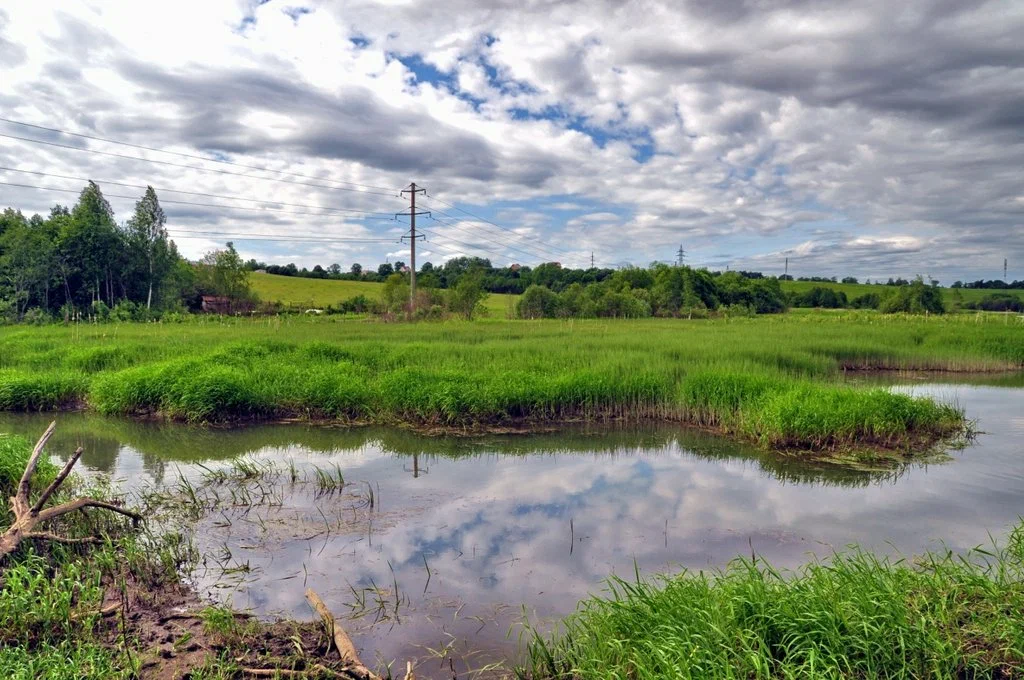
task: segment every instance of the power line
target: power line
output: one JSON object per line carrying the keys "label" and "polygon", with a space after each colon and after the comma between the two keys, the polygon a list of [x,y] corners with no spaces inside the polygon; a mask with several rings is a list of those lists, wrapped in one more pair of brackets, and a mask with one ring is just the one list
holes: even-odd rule
{"label": "power line", "polygon": [[[549,256],[560,257],[571,253],[567,250],[554,246],[547,246],[542,242],[538,240],[510,229],[505,228],[488,221],[481,218],[475,218],[481,221],[498,227],[503,231],[507,232],[515,236],[521,242],[525,239],[531,240],[540,244],[540,246],[532,246],[528,244],[523,245],[532,248],[538,253],[531,253],[531,256],[544,258]],[[449,218],[454,221],[463,221],[462,219],[442,210],[427,206],[432,210],[441,214]],[[432,197],[432,199],[450,206],[451,205]]]}
{"label": "power line", "polygon": [[[391,212],[326,207],[306,204],[298,204],[279,201],[190,191],[181,190],[164,187],[152,187],[155,189],[164,192],[183,194],[222,199],[263,203],[271,203],[277,205],[343,212],[369,214],[369,215],[392,216]],[[105,184],[132,188],[147,189],[150,185],[141,185],[102,179],[96,179],[27,170],[0,166],[0,170],[63,179],[87,182],[93,181],[99,184]]]}
{"label": "power line", "polygon": [[[219,208],[223,209],[281,213],[292,215],[300,215],[326,217],[340,217],[339,215],[285,210],[271,208],[236,206],[176,200],[172,199],[160,199],[161,203],[203,207]],[[81,190],[75,190],[52,187],[15,183],[0,181],[0,185],[66,193],[78,194]],[[393,218],[355,215],[350,219],[360,219],[392,221]],[[108,197],[137,200],[135,196],[112,194],[104,194]]]}
{"label": "power line", "polygon": [[[0,121],[12,124],[80,138],[125,146],[138,149],[168,154],[186,158],[255,170],[266,172],[271,172],[308,179],[322,180],[322,178],[288,171],[276,170],[267,167],[250,165],[224,160],[209,158],[203,156],[142,145],[58,129],[6,118],[0,117]],[[327,180],[335,183],[393,192],[392,188],[338,180]]]}
{"label": "power line", "polygon": [[[499,241],[492,236],[487,240],[498,245],[503,246],[511,250],[516,251],[529,257],[541,257],[535,252],[531,252],[523,250],[506,242]],[[455,229],[472,237],[478,236],[470,232],[458,225],[432,216],[433,220],[451,229]]]}
{"label": "power line", "polygon": [[[489,220],[441,199],[433,195],[428,195],[429,198],[438,202],[448,207],[463,213],[480,221],[489,224],[502,230],[516,235],[522,238],[527,238],[536,241],[544,246],[544,243],[533,237],[521,234],[512,229],[510,229],[490,220]],[[550,246],[553,248],[564,253],[568,254],[569,251],[556,246]]]}
{"label": "power line", "polygon": [[341,191],[347,191],[365,195],[377,195],[393,197],[397,194],[372,191],[364,191],[354,188],[332,186],[279,178],[262,177],[248,173],[243,173],[213,168],[207,168],[161,160],[144,158],[111,152],[85,148],[76,146],[0,133],[0,137],[37,144],[101,155],[111,157],[139,161],[192,170],[243,177],[265,181],[281,182],[298,185]]}
{"label": "power line", "polygon": [[397,239],[385,239],[336,237],[291,235],[260,234],[229,232],[180,230],[171,228],[167,230],[169,235],[176,239],[198,239],[209,240],[223,238],[242,241],[304,242],[329,243],[396,243]]}

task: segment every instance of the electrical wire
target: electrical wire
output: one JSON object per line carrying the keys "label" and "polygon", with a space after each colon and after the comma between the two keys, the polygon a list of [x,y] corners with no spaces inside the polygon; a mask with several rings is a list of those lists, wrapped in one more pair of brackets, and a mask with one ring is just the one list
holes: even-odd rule
{"label": "electrical wire", "polygon": [[[439,198],[428,192],[427,198],[438,202],[452,209],[456,210],[487,224],[491,225],[503,231],[514,234],[522,238],[526,238],[535,241],[543,246],[547,245],[538,239],[526,235],[520,234],[514,230],[482,217]],[[556,246],[550,245],[548,247],[560,252],[568,254],[569,251]],[[441,211],[437,210],[443,214],[448,214]]]}
{"label": "electrical wire", "polygon": [[303,242],[328,243],[395,243],[398,239],[386,239],[335,237],[331,237],[311,235],[307,236],[296,235],[257,234],[232,232],[194,231],[169,228],[166,232],[175,239],[190,239],[213,240],[227,239],[243,241]]}
{"label": "electrical wire", "polygon": [[[359,213],[373,215],[389,215],[392,220],[394,213],[383,211],[371,211],[355,209],[326,207],[304,204],[296,204],[279,201],[181,190],[164,187],[152,187],[163,192],[174,193],[221,199],[262,203],[271,203],[277,205],[342,212]],[[0,171],[7,171],[63,179],[87,182],[93,181],[99,184],[105,184],[132,188],[147,189],[150,185],[140,185],[102,179],[94,179],[82,177],[64,175],[0,166]]]}
{"label": "electrical wire", "polygon": [[[532,258],[544,259],[544,257],[534,252],[524,250],[505,242],[498,241],[492,237],[488,239],[491,242]],[[477,237],[477,235],[468,231],[457,224],[436,218],[431,215],[431,219],[446,227],[456,230],[471,237]]]}
{"label": "electrical wire", "polygon": [[[342,217],[335,214],[330,214],[284,210],[270,208],[235,206],[175,200],[171,199],[160,199],[161,204],[173,204],[202,207],[218,208],[222,209],[280,213],[292,215],[300,215],[324,217]],[[81,190],[75,190],[0,181],[0,185],[49,191],[78,194]],[[345,218],[372,220],[393,221],[395,218],[376,217],[369,215],[352,215]],[[115,194],[104,194],[108,197],[136,200],[138,197]]]}
{"label": "electrical wire", "polygon": [[262,177],[248,173],[243,173],[220,169],[202,167],[134,156],[80,147],[76,146],[0,133],[0,137],[37,144],[101,155],[111,157],[139,161],[192,170],[243,177],[265,181],[271,181],[341,191],[348,191],[368,195],[378,195],[392,197],[397,197],[397,193],[388,193],[373,191],[364,191],[354,188],[332,186],[279,178]]}
{"label": "electrical wire", "polygon": [[[192,159],[266,172],[271,172],[308,179],[323,180],[318,177],[263,167],[244,164],[236,162],[209,158],[203,156],[142,145],[58,129],[11,119],[0,117],[0,121],[7,123],[80,138],[125,146],[138,149],[162,153]],[[391,192],[395,192],[392,188],[338,180],[327,180],[336,183]]]}
{"label": "electrical wire", "polygon": [[[525,235],[511,230],[505,230],[517,237],[516,245],[531,249],[528,254],[532,257],[543,259],[551,257],[558,258],[563,257],[569,253],[563,249],[558,249],[558,253],[555,246],[548,247],[531,245],[530,243],[523,243],[523,240],[529,238]],[[472,223],[467,223],[464,228],[476,228],[489,235],[492,240],[506,245],[512,247],[511,243],[499,240],[498,236],[486,230],[478,224]],[[445,216],[451,220],[461,225],[467,221],[463,218],[457,217],[443,210],[435,209],[426,204],[427,209]]]}

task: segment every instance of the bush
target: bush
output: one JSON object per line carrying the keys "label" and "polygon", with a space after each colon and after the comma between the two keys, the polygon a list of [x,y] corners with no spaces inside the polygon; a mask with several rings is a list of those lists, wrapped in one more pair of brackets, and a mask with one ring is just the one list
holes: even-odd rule
{"label": "bush", "polygon": [[829,309],[845,308],[848,304],[847,295],[841,291],[836,291],[831,288],[825,287],[817,286],[803,293],[793,297],[793,305],[797,307],[822,308]]}
{"label": "bush", "polygon": [[53,321],[52,317],[46,310],[36,307],[27,309],[22,319],[23,323],[31,325],[44,325]]}
{"label": "bush", "polygon": [[940,314],[946,313],[945,306],[940,289],[934,286],[925,286],[923,278],[919,277],[909,285],[901,286],[881,302],[880,309],[883,313]]}
{"label": "bush", "polygon": [[855,309],[878,309],[881,303],[881,297],[876,293],[868,293],[855,298],[850,302],[850,306]]}
{"label": "bush", "polygon": [[527,319],[553,318],[557,315],[559,304],[559,296],[548,288],[536,284],[530,286],[519,299],[516,306],[517,317]]}
{"label": "bush", "polygon": [[968,303],[964,306],[969,309],[977,309],[985,311],[998,312],[1024,312],[1024,304],[1019,297],[1008,293],[993,293],[986,296],[979,301]]}
{"label": "bush", "polygon": [[149,320],[146,308],[126,299],[117,303],[111,311],[110,316],[111,320],[120,322],[139,321]]}
{"label": "bush", "polygon": [[375,309],[375,303],[363,294],[360,294],[346,299],[340,302],[338,308],[343,313],[354,313],[359,314],[371,312]]}

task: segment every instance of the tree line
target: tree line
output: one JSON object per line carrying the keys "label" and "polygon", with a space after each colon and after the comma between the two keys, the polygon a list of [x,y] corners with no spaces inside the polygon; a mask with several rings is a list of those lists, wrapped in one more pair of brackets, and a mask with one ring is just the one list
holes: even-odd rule
{"label": "tree line", "polygon": [[243,262],[230,243],[226,249],[209,253],[197,264],[183,259],[166,231],[166,217],[153,187],[147,187],[128,220],[120,224],[98,185],[91,180],[82,190],[74,207],[55,205],[46,217],[36,214],[26,218],[20,211],[9,208],[0,213],[0,320],[40,322],[52,319],[108,318],[111,314],[124,320],[143,320],[171,312],[184,312],[198,309],[203,295],[226,295],[239,300],[253,300]]}

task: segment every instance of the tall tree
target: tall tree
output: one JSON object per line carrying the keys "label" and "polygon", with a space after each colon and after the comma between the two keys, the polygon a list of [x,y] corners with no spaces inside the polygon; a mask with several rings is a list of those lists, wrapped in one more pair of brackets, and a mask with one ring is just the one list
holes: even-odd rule
{"label": "tall tree", "polygon": [[112,275],[123,252],[122,236],[115,224],[113,211],[95,182],[90,181],[81,193],[78,202],[71,213],[71,219],[66,223],[61,235],[59,246],[64,256],[81,277],[83,286],[91,291],[91,300],[100,300],[105,296],[109,304],[113,305],[114,293]]}
{"label": "tall tree", "polygon": [[152,305],[154,283],[165,275],[170,265],[170,259],[165,226],[166,216],[160,205],[155,191],[152,186],[148,186],[144,195],[136,204],[134,213],[127,223],[128,240],[132,249],[145,265],[147,285],[146,305],[149,310]]}

